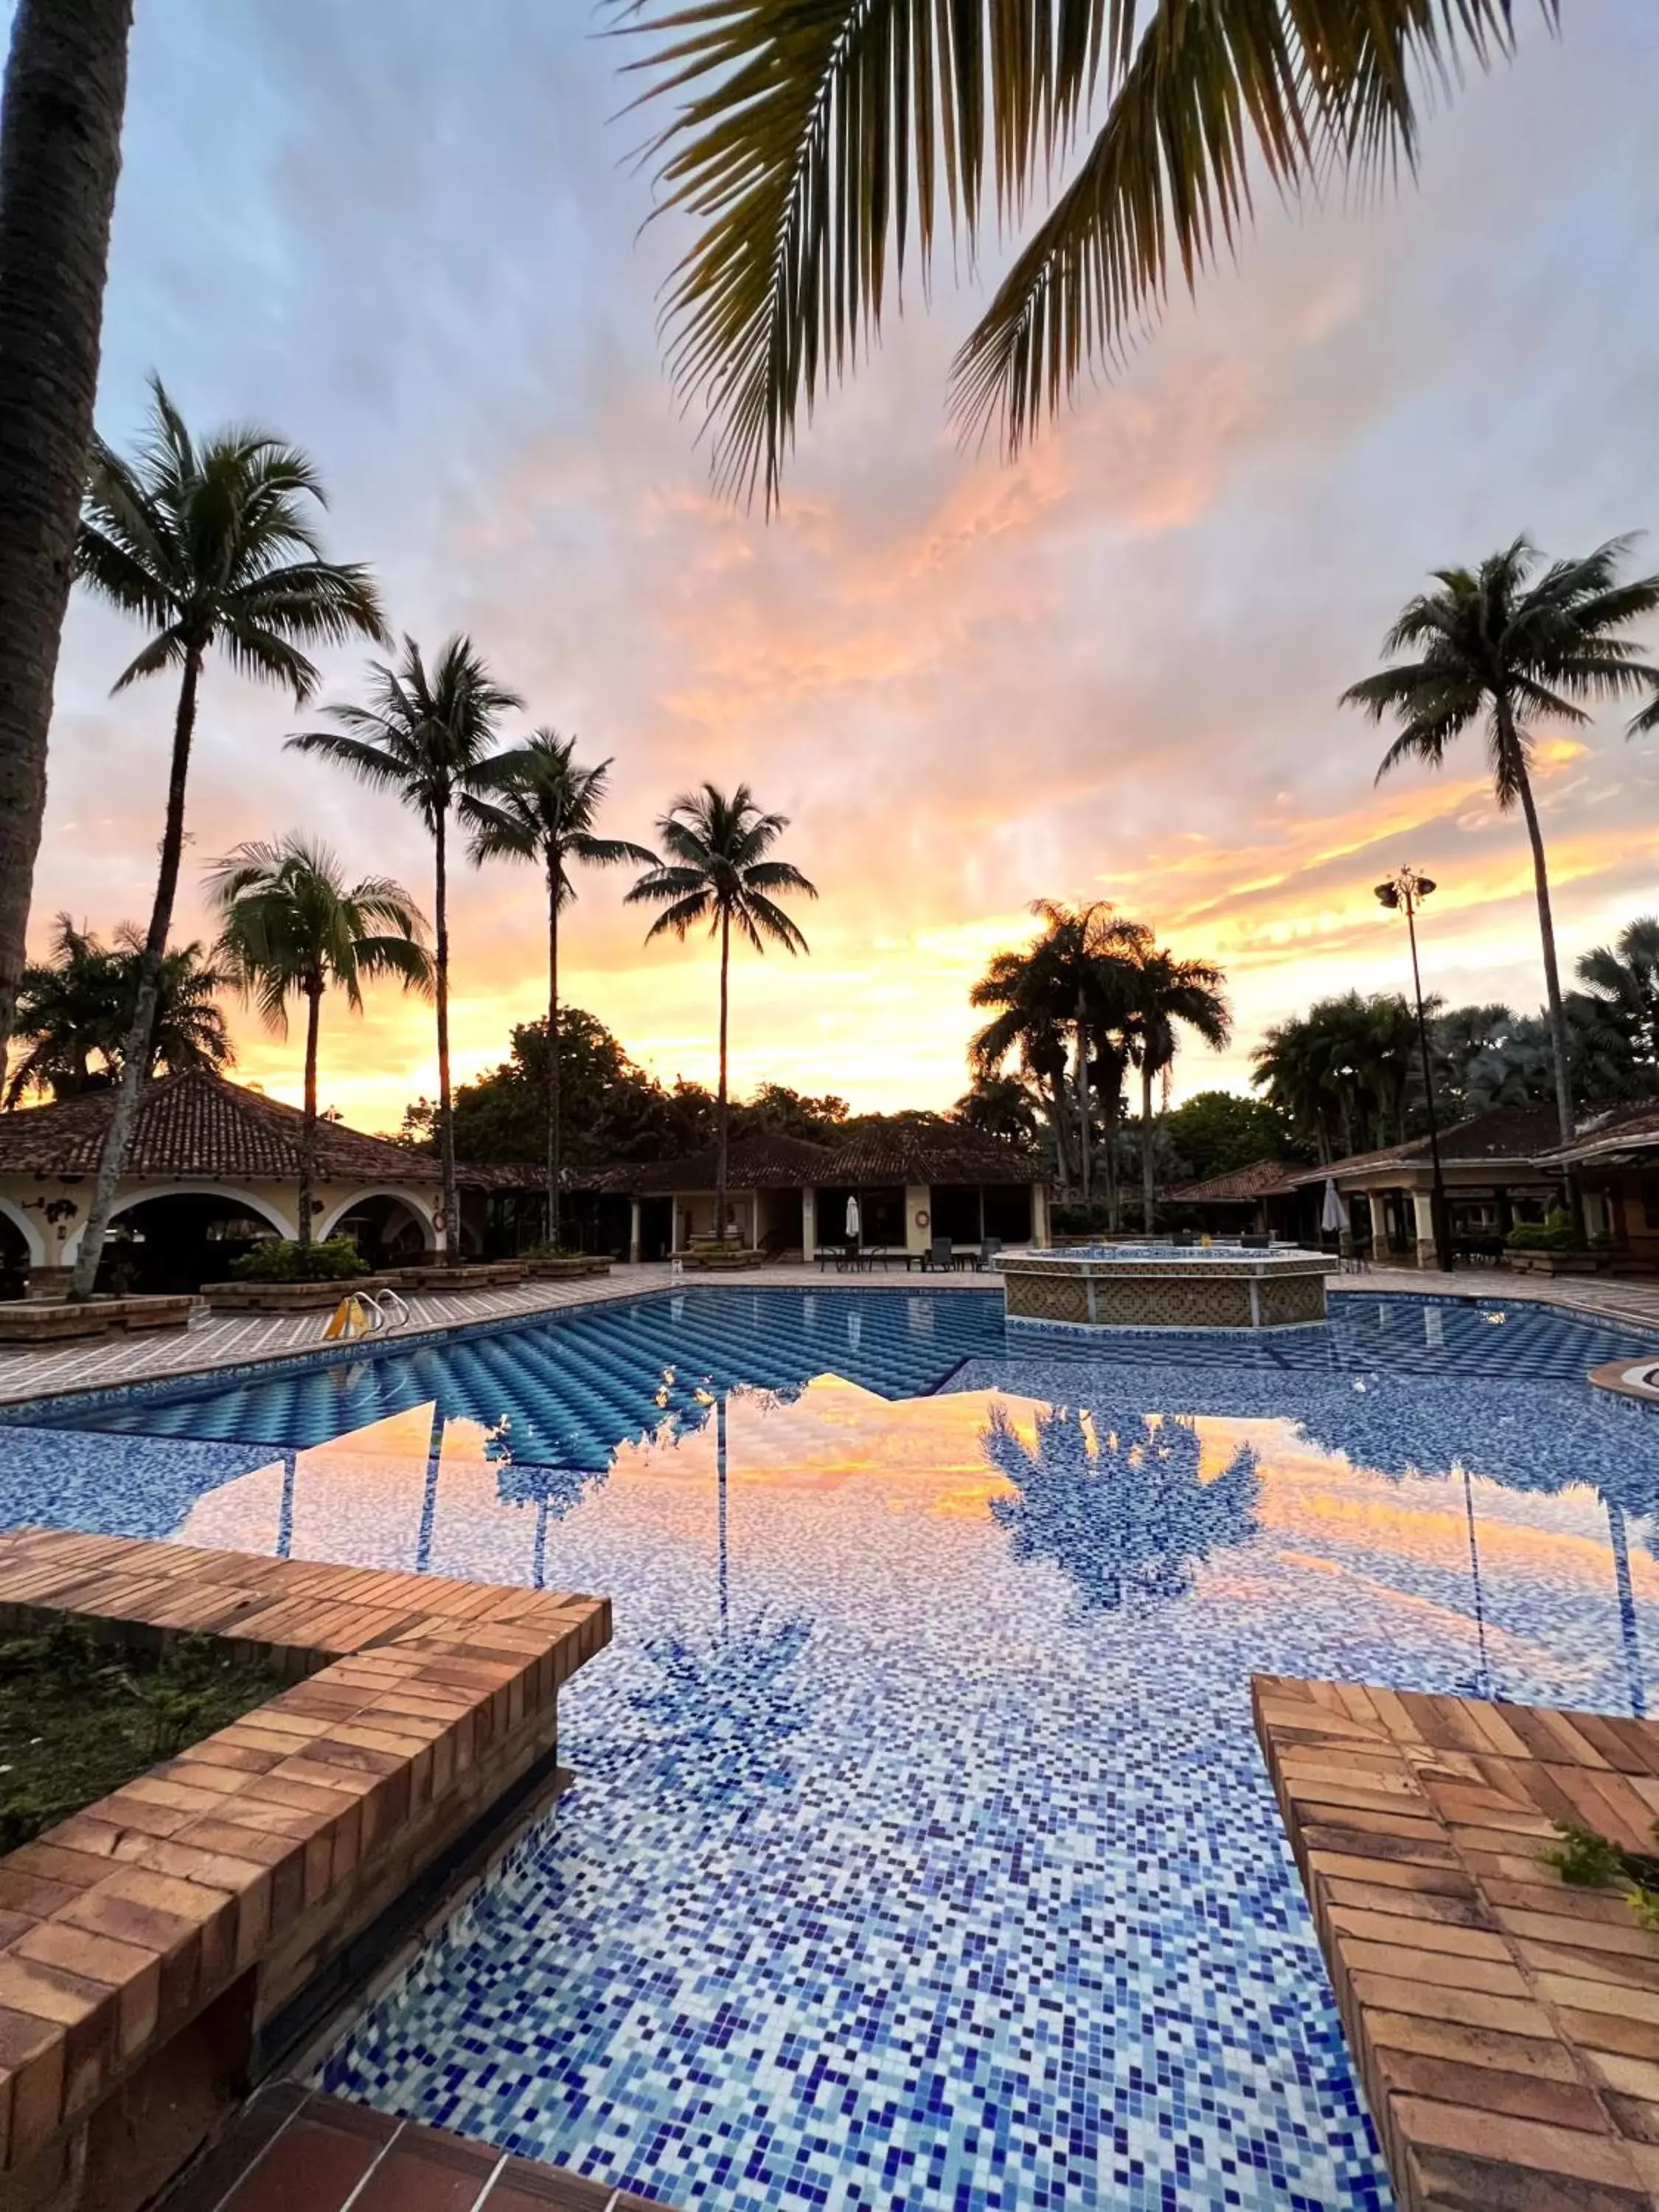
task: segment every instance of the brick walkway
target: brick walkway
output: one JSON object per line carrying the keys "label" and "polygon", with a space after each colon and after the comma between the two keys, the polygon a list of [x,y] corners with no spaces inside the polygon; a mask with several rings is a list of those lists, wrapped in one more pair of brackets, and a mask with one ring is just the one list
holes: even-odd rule
{"label": "brick walkway", "polygon": [[1659,1936],[1644,1931],[1617,1891],[1568,1887],[1540,1858],[1562,1820],[1589,1827],[1635,1850],[1649,1850],[1659,1797],[1659,1723],[1315,1681],[1258,1676],[1252,1684],[1258,1731],[1311,1905],[1347,2038],[1404,2212],[1650,2212],[1659,2198]]}
{"label": "brick walkway", "polygon": [[658,2212],[647,2200],[556,2167],[512,2157],[448,2133],[405,2122],[283,2081],[264,2088],[246,2106],[227,2136],[162,2203],[159,2212]]}

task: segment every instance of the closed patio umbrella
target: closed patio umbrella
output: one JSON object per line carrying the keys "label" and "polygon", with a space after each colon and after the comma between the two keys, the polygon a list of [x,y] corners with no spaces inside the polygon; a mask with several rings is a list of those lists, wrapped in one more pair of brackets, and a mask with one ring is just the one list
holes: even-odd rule
{"label": "closed patio umbrella", "polygon": [[847,1204],[845,1220],[845,1232],[848,1239],[856,1241],[861,1237],[861,1218],[860,1205],[856,1195],[849,1195]]}
{"label": "closed patio umbrella", "polygon": [[1322,1231],[1340,1234],[1348,1226],[1346,1210],[1334,1178],[1328,1176],[1325,1187],[1321,1224]]}

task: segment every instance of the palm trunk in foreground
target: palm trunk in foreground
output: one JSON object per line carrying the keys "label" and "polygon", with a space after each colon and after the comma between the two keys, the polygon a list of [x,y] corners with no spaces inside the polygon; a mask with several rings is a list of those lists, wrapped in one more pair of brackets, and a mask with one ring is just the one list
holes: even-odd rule
{"label": "palm trunk in foreground", "polygon": [[0,1040],[9,1036],[22,966],[33,877],[46,799],[47,742],[59,641],[68,602],[100,362],[103,296],[120,149],[132,0],[21,0],[15,19],[0,119]]}
{"label": "palm trunk in foreground", "polygon": [[298,1196],[299,1243],[305,1248],[312,1243],[313,1187],[314,1182],[318,1118],[317,1098],[317,1072],[322,983],[315,979],[307,984],[307,1030],[305,1051],[303,1114],[301,1139]]}
{"label": "palm trunk in foreground", "polygon": [[1083,1009],[1079,1006],[1076,1026],[1075,1061],[1075,1085],[1079,1147],[1079,1193],[1083,1204],[1090,1202],[1091,1179],[1091,1152],[1087,1045]]}
{"label": "palm trunk in foreground", "polygon": [[1143,1194],[1143,1228],[1149,1236],[1153,1229],[1154,1196],[1152,1082],[1153,1072],[1149,1058],[1143,1060],[1142,1069],[1141,1160]]}
{"label": "palm trunk in foreground", "polygon": [[546,1235],[549,1244],[556,1249],[561,1243],[560,1198],[562,1086],[558,977],[558,914],[562,880],[561,865],[555,860],[549,866],[549,975],[546,1185]]}
{"label": "palm trunk in foreground", "polygon": [[134,1015],[123,1046],[123,1066],[113,1115],[100,1161],[90,1216],[80,1243],[70,1288],[70,1297],[81,1300],[92,1295],[104,1243],[132,1140],[142,1091],[149,1073],[150,1048],[160,974],[170,932],[182,854],[186,787],[203,651],[193,645],[187,649],[176,714],[166,815],[155,897],[140,965]]}
{"label": "palm trunk in foreground", "polygon": [[448,936],[447,910],[447,867],[446,815],[440,811],[434,821],[435,856],[434,874],[435,1003],[440,1091],[439,1123],[441,1197],[445,1241],[444,1261],[452,1265],[461,1257],[453,1122],[448,1020]]}
{"label": "palm trunk in foreground", "polygon": [[1561,1143],[1570,1143],[1575,1133],[1568,1038],[1558,966],[1545,849],[1529,777],[1521,759],[1506,707],[1500,707],[1506,741],[1510,743],[1516,762],[1518,792],[1532,851],[1554,1069],[1558,1118]]}
{"label": "palm trunk in foreground", "polygon": [[717,1179],[715,1234],[718,1239],[725,1237],[727,1200],[728,1138],[727,1040],[728,1035],[729,911],[721,911],[718,1096],[717,1105]]}

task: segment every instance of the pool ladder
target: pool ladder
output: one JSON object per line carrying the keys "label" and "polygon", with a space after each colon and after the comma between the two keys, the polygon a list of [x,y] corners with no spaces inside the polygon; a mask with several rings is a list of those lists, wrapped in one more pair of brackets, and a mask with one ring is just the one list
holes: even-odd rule
{"label": "pool ladder", "polygon": [[407,1325],[410,1319],[410,1309],[399,1293],[389,1287],[377,1293],[364,1293],[362,1302],[368,1316],[371,1334],[389,1333]]}

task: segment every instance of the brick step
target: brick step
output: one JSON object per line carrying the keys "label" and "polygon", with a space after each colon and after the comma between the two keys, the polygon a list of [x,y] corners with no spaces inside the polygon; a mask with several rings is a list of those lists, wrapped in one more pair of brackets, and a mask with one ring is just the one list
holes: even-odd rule
{"label": "brick step", "polygon": [[161,2202],[156,2212],[342,2212],[349,2203],[352,2212],[662,2212],[653,2202],[554,2166],[513,2156],[452,2133],[404,2121],[291,2081],[276,2081],[257,2092],[217,2143]]}

